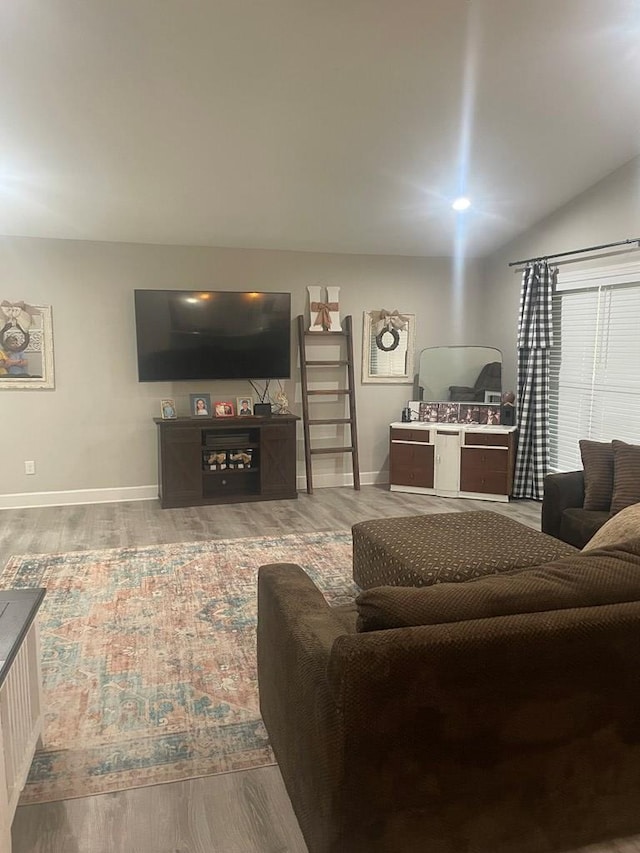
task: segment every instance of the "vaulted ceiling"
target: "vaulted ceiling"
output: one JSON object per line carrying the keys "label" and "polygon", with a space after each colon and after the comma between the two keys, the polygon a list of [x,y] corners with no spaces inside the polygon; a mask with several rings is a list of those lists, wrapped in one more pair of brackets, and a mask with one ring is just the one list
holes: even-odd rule
{"label": "vaulted ceiling", "polygon": [[[0,5],[0,234],[81,239],[416,255],[487,254],[640,152],[640,2],[636,0],[4,0]],[[454,214],[449,202],[462,193],[474,202],[467,214]]]}

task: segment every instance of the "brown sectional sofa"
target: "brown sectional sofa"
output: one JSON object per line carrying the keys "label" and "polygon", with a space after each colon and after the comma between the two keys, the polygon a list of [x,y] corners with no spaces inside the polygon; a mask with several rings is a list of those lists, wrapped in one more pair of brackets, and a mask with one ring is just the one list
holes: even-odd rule
{"label": "brown sectional sofa", "polygon": [[582,548],[596,532],[611,516],[609,510],[593,510],[584,508],[585,492],[584,472],[582,470],[547,475],[544,482],[544,495],[542,507],[542,531],[577,548]]}
{"label": "brown sectional sofa", "polygon": [[310,853],[553,853],[640,831],[640,679],[637,668],[640,645],[640,537],[628,543],[571,555],[544,565],[458,583],[443,583],[422,588],[380,587],[363,591],[352,608],[331,608],[301,567],[289,563],[263,566],[259,572],[258,663],[261,710],[286,785]]}
{"label": "brown sectional sofa", "polygon": [[579,442],[583,470],[552,474],[545,478],[542,511],[542,531],[578,548],[582,548],[609,519],[627,507],[640,502],[640,446],[629,444],[615,439],[610,442],[583,440]]}

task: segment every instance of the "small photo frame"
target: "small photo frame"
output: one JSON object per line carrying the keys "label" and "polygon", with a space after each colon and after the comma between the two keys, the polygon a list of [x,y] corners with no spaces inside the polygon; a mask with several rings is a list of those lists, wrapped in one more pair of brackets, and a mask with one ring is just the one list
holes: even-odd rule
{"label": "small photo frame", "polygon": [[438,403],[438,422],[443,423],[459,423],[459,403],[443,402]]}
{"label": "small photo frame", "polygon": [[189,394],[190,404],[190,412],[192,417],[211,417],[212,415],[210,394],[206,393]]}
{"label": "small photo frame", "polygon": [[410,421],[419,421],[420,419],[419,414],[421,401],[408,401],[407,404],[410,414]]}
{"label": "small photo frame", "polygon": [[162,399],[160,402],[161,419],[175,419],[177,416],[177,412],[175,402],[173,399]]}
{"label": "small photo frame", "polygon": [[501,410],[499,405],[486,405],[487,415],[487,425],[500,425],[501,420],[500,416]]}
{"label": "small photo frame", "polygon": [[216,418],[221,417],[231,417],[235,415],[234,409],[234,405],[232,401],[215,401],[213,405],[213,413]]}
{"label": "small photo frame", "polygon": [[459,409],[459,422],[469,424],[486,424],[486,408],[482,406],[470,404],[460,404]]}
{"label": "small photo frame", "polygon": [[253,398],[250,396],[245,396],[243,397],[237,397],[236,401],[237,403],[237,416],[248,416],[253,415]]}
{"label": "small photo frame", "polygon": [[[439,404],[436,402],[421,402],[418,405],[418,412],[419,416],[418,419],[422,422],[431,422],[433,423],[438,422],[439,410]],[[413,404],[409,403],[411,407]]]}

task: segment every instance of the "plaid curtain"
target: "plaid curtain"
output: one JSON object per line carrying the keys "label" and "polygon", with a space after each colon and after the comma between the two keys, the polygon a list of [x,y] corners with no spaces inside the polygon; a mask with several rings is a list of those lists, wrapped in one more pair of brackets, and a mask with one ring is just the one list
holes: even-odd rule
{"label": "plaid curtain", "polygon": [[516,458],[513,497],[542,500],[545,476],[548,469],[548,405],[550,348],[553,342],[552,317],[552,292],[553,274],[547,262],[538,262],[526,267],[523,275],[518,332],[518,394],[519,438]]}

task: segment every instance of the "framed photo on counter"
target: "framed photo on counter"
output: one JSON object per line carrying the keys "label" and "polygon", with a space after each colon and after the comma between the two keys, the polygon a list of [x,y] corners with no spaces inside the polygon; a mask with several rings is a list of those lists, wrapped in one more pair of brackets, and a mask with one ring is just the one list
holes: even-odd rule
{"label": "framed photo on counter", "polygon": [[211,401],[210,394],[204,393],[189,394],[190,402],[190,412],[192,417],[211,417]]}

